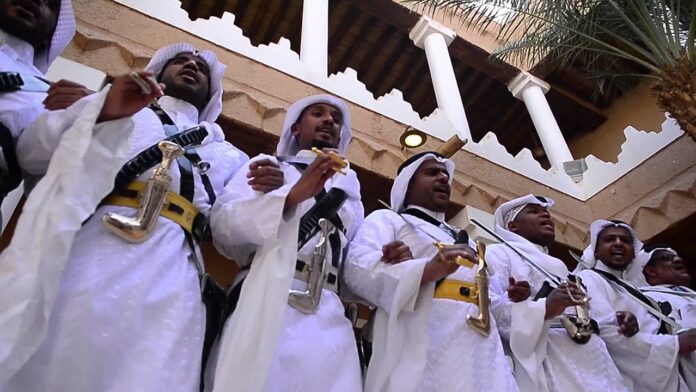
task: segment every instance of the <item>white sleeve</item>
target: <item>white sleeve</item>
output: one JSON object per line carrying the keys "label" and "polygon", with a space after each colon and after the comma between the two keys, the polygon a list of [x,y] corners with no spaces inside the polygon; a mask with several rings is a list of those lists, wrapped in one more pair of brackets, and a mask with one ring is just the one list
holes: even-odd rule
{"label": "white sleeve", "polygon": [[[43,175],[46,171],[50,161],[64,133],[76,122],[87,105],[97,98],[97,94],[93,94],[79,100],[67,109],[52,111],[45,111],[26,127],[19,137],[16,146],[18,162],[24,171],[32,175]],[[93,126],[95,135],[105,132],[113,132],[126,134],[132,131],[132,122],[129,117],[100,123]]]}
{"label": "white sleeve", "polygon": [[509,298],[507,293],[507,289],[509,285],[510,269],[510,261],[503,250],[497,246],[490,246],[486,252],[486,260],[496,273],[490,277],[490,289],[491,313],[495,320],[500,336],[506,340],[510,340],[510,334],[512,321],[511,310],[512,303]]}
{"label": "white sleeve", "polygon": [[[391,264],[381,261],[382,255],[382,247],[392,241],[398,240],[398,228],[394,226],[389,217],[390,211],[378,210],[367,217],[358,230],[349,247],[348,255],[344,269],[344,278],[346,283],[354,293],[385,310],[387,313],[404,310],[413,311],[416,306],[416,302],[420,289],[420,281],[426,264],[431,258],[418,258],[409,260],[396,264]],[[405,306],[397,305],[395,299],[397,292],[405,293],[408,297]]]}
{"label": "white sleeve", "polygon": [[[214,245],[223,255],[235,259],[239,262],[248,255],[248,249],[260,246],[276,235],[279,225],[285,220],[284,211],[285,199],[293,184],[289,184],[286,179],[284,185],[278,189],[267,193],[258,192],[252,189],[248,182],[249,165],[255,161],[266,158],[275,159],[265,155],[259,155],[241,167],[227,184],[222,194],[217,199],[211,210],[210,224]],[[287,213],[288,217],[295,213],[294,209]]]}

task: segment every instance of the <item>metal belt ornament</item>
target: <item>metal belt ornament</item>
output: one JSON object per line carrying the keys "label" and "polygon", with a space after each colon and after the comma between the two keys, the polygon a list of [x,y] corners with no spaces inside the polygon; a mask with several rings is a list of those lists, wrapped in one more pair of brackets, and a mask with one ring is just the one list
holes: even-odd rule
{"label": "metal belt ornament", "polygon": [[184,149],[179,145],[175,143],[167,141],[161,141],[158,146],[162,152],[163,156],[161,163],[154,171],[148,182],[146,190],[139,210],[135,217],[128,217],[113,213],[107,213],[102,217],[102,221],[105,227],[113,233],[130,242],[136,243],[140,243],[146,240],[154,228],[161,211],[171,183],[172,178],[169,174],[169,168],[174,160],[184,154]]}
{"label": "metal belt ornament", "polygon": [[309,271],[309,276],[307,284],[307,289],[303,291],[294,290],[290,290],[289,295],[288,302],[292,307],[305,314],[314,314],[319,305],[323,288],[327,273],[327,251],[330,235],[335,230],[335,226],[327,219],[321,218],[318,223],[320,230],[319,242],[315,245],[311,261],[308,265]]}
{"label": "metal belt ornament", "polygon": [[[460,256],[449,262],[469,268],[476,267],[476,284],[473,285],[467,282],[463,282],[446,279],[436,287],[435,298],[446,298],[474,303],[477,300],[479,311],[477,316],[467,315],[466,320],[468,325],[477,332],[484,336],[489,336],[490,332],[490,315],[489,280],[486,261],[485,260],[485,244],[476,240],[477,252],[477,265]],[[440,252],[447,246],[452,245],[441,242],[435,242],[434,244]],[[459,292],[466,287],[469,294],[465,296]],[[454,294],[448,294],[451,290],[454,290]]]}

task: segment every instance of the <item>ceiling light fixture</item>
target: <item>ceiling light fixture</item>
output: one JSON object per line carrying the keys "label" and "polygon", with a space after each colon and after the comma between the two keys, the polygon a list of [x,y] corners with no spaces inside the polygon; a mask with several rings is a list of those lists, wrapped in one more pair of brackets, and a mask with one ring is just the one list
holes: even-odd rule
{"label": "ceiling light fixture", "polygon": [[400,143],[402,147],[407,148],[416,148],[424,145],[427,140],[427,135],[423,132],[416,129],[410,126],[408,126],[404,131],[400,137]]}

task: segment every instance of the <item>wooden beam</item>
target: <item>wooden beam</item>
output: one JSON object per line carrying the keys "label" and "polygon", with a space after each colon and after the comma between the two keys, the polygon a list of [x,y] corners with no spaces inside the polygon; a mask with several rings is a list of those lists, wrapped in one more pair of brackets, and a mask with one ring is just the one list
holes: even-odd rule
{"label": "wooden beam", "polygon": [[394,64],[394,67],[382,67],[382,70],[379,72],[376,80],[381,81],[373,93],[377,96],[381,96],[389,92],[394,88],[396,80],[398,76],[398,69],[402,68],[408,63],[404,60],[396,62],[397,60],[403,56],[413,44],[409,39],[401,39],[396,48],[389,56],[386,61],[386,64]]}
{"label": "wooden beam", "polygon": [[286,0],[279,0],[276,2],[274,1],[273,3],[279,3],[277,7],[269,7],[269,9],[275,10],[271,18],[265,18],[269,22],[264,23],[262,28],[260,28],[259,35],[260,37],[259,42],[266,45],[272,42],[274,35],[280,28],[280,23],[283,18],[287,13],[290,5],[290,2]]}
{"label": "wooden beam", "polygon": [[[385,46],[383,43],[389,42],[391,37],[396,33],[396,29],[389,25],[385,24],[379,24],[375,23],[373,28],[379,31],[376,40],[372,43],[371,47],[361,61],[355,64],[356,69],[364,81],[369,72],[369,68],[374,66],[376,57],[384,50]],[[385,66],[389,66],[389,64],[385,64]]]}

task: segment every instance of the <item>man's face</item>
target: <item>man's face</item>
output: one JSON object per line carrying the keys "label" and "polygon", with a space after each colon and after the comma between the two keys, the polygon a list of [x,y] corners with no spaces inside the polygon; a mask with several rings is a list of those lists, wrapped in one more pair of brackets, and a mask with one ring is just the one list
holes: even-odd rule
{"label": "man's face", "polygon": [[186,101],[197,107],[200,112],[204,109],[209,99],[210,90],[209,69],[208,65],[205,60],[191,53],[183,52],[178,54],[167,62],[160,76],[160,82],[165,84],[164,94],[176,98]]}
{"label": "man's face", "polygon": [[405,198],[405,205],[415,205],[423,207],[436,212],[445,212],[449,203],[450,195],[449,174],[445,164],[433,159],[426,159],[416,171],[410,181]]}
{"label": "man's face", "polygon": [[533,204],[528,204],[519,212],[513,221],[508,224],[508,230],[519,235],[533,243],[542,246],[548,246],[555,240],[555,226],[547,209],[541,205]]}
{"label": "man's face", "polygon": [[598,235],[595,251],[595,258],[600,260],[609,267],[620,271],[624,270],[628,267],[635,257],[633,245],[633,239],[631,234],[625,227],[609,226],[600,231]]}
{"label": "man's face", "polygon": [[60,8],[60,0],[0,0],[0,26],[7,32],[27,42],[33,46],[36,52],[42,50],[49,46],[53,33],[55,29]]}
{"label": "man's face", "polygon": [[309,106],[303,110],[299,118],[291,128],[291,133],[295,136],[300,150],[308,150],[314,147],[336,149],[340,141],[340,134],[343,123],[343,119],[341,111],[337,108],[329,104],[322,103],[318,103]]}
{"label": "man's face", "polygon": [[657,256],[664,256],[669,259],[660,261],[655,265],[648,266],[645,270],[648,280],[651,285],[662,284],[666,284],[688,286],[691,279],[689,274],[685,267],[683,260],[677,255],[671,257],[672,253],[664,250],[657,250],[656,254],[658,251],[666,254]]}

